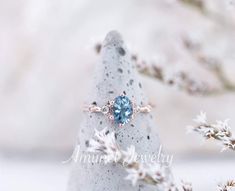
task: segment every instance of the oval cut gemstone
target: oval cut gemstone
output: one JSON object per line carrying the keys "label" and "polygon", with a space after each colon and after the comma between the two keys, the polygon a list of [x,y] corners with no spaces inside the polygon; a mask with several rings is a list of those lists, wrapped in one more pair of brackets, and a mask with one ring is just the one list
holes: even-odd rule
{"label": "oval cut gemstone", "polygon": [[133,113],[133,109],[132,104],[130,100],[127,96],[119,96],[115,98],[113,106],[113,114],[115,123],[120,124],[126,124],[130,119]]}

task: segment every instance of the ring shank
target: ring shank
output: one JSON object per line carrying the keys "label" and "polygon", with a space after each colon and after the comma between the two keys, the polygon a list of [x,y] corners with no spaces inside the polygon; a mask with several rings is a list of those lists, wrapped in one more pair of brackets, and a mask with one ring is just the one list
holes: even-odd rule
{"label": "ring shank", "polygon": [[[92,104],[84,108],[84,111],[94,113],[103,113],[102,108],[104,107],[100,107],[96,105]],[[152,107],[151,105],[147,105],[145,106],[137,106],[137,108],[133,110],[135,110],[135,113],[147,113],[151,112]]]}

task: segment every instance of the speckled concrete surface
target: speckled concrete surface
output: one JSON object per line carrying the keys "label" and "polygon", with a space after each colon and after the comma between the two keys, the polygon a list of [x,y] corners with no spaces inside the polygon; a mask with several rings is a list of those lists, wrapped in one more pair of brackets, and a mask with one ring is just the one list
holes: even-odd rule
{"label": "speckled concrete surface", "polygon": [[[95,102],[99,106],[105,105],[109,100],[113,100],[116,96],[121,95],[123,92],[138,105],[143,106],[148,104],[147,97],[144,92],[141,81],[139,79],[135,66],[131,60],[131,57],[119,33],[115,31],[111,31],[107,35],[103,43],[101,51],[101,57],[100,61],[97,65],[97,69],[95,73],[94,87],[92,89],[90,97],[86,102],[91,103]],[[137,154],[146,155],[157,155],[160,144],[159,136],[151,130],[156,127],[153,121],[151,113],[139,113],[128,123],[121,127],[108,119],[107,117],[100,113],[89,113],[85,115],[85,121],[82,125],[78,143],[81,147],[81,152],[86,152],[86,141],[90,139],[94,134],[94,128],[100,130],[107,127],[109,131],[115,131],[117,136],[117,141],[121,147],[125,149],[131,145],[135,145]],[[130,182],[122,180],[126,176],[126,172],[118,165],[107,164],[109,165],[98,164],[82,163],[78,161],[74,166],[69,184],[68,191],[119,191],[126,190],[131,191],[140,190],[147,191],[156,190],[156,187],[139,184],[134,188]]]}
{"label": "speckled concrete surface", "polygon": [[[0,125],[0,153],[19,155],[54,155],[58,153],[66,158],[72,152],[83,116],[82,111],[83,102],[87,99],[88,89],[92,83],[92,76],[98,57],[94,52],[93,47],[96,42],[100,42],[108,31],[116,29],[123,34],[129,50],[150,63],[154,62],[169,69],[182,69],[198,80],[205,80],[214,85],[219,86],[218,81],[197,63],[182,44],[183,37],[189,37],[202,44],[203,52],[209,56],[218,58],[223,64],[226,74],[231,80],[235,81],[234,57],[235,53],[235,39],[233,24],[235,20],[235,8],[233,0],[210,0],[204,1],[207,8],[215,14],[216,19],[201,12],[197,9],[175,0],[132,0],[128,1],[124,0],[115,1],[105,0],[96,1],[88,0],[55,1],[41,0],[1,0],[0,5]],[[192,123],[192,118],[201,110],[206,111],[210,121],[229,118],[232,129],[235,125],[235,97],[233,93],[227,93],[222,95],[209,97],[194,97],[166,86],[154,80],[141,76],[140,80],[148,98],[156,107],[153,111],[153,118],[157,125],[156,131],[159,135],[164,146],[169,152],[178,156],[194,154],[198,156],[205,154],[225,157],[219,159],[218,163],[213,163],[212,159],[206,162],[201,160],[196,164],[190,159],[182,164],[176,174],[179,178],[185,176],[189,172],[190,177],[187,181],[192,181],[198,190],[212,190],[216,179],[222,174],[227,179],[230,175],[230,167],[233,161],[227,162],[225,158],[231,154],[227,152],[219,153],[220,147],[212,141],[200,144],[201,140],[192,135],[185,134],[185,127]],[[67,176],[65,169],[61,170],[46,168],[32,168],[25,163],[17,160],[6,160],[0,161],[4,169],[4,184],[0,184],[0,190],[36,190],[53,190],[53,185],[49,184],[48,172],[58,186],[55,190],[65,190],[65,177],[57,178],[58,174]],[[35,171],[42,172],[38,177]],[[25,173],[24,169],[28,168],[29,172]],[[213,173],[205,175],[209,170]],[[41,188],[37,180],[41,180]],[[201,169],[200,173],[194,173]],[[213,172],[216,168],[218,173]],[[202,176],[205,181],[201,182]],[[15,185],[11,184],[14,179]]]}

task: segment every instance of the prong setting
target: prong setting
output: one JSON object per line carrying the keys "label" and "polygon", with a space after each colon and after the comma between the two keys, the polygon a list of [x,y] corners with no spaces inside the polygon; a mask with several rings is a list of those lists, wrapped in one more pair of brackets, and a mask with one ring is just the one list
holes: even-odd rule
{"label": "prong setting", "polygon": [[109,115],[109,119],[113,121],[114,120],[114,116],[113,115]]}
{"label": "prong setting", "polygon": [[109,107],[106,105],[102,107],[102,113],[106,115],[107,114],[109,113]]}

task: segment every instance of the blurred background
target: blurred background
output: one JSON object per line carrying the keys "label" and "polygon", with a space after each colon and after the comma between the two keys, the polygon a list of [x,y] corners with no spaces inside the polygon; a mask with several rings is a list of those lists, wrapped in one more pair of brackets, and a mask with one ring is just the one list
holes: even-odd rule
{"label": "blurred background", "polygon": [[173,71],[182,70],[197,81],[207,83],[212,87],[221,88],[223,93],[208,95],[195,95],[181,89],[173,88],[155,79],[141,74],[143,87],[151,102],[156,105],[154,112],[157,129],[163,145],[169,154],[174,154],[173,171],[176,178],[191,182],[196,190],[215,190],[218,182],[227,180],[235,177],[235,156],[232,151],[220,152],[220,147],[213,141],[203,143],[201,139],[193,134],[186,134],[186,126],[192,124],[192,119],[202,110],[206,112],[210,121],[229,118],[233,132],[235,125],[235,90],[224,87],[215,75],[199,63],[200,59],[195,58],[195,52],[211,60],[219,62],[223,68],[224,75],[230,82],[235,84],[235,0],[229,0],[128,0],[111,1],[107,0],[94,1],[88,0],[10,0],[6,1],[0,0],[0,191],[22,190],[27,191],[59,191],[65,190],[69,174],[70,164],[63,165],[62,161],[67,160],[72,154],[82,117],[82,106],[91,85],[94,66],[99,58],[94,48],[97,43],[101,42],[109,31],[115,29],[121,33],[130,51],[148,64],[157,64],[169,72]]}

